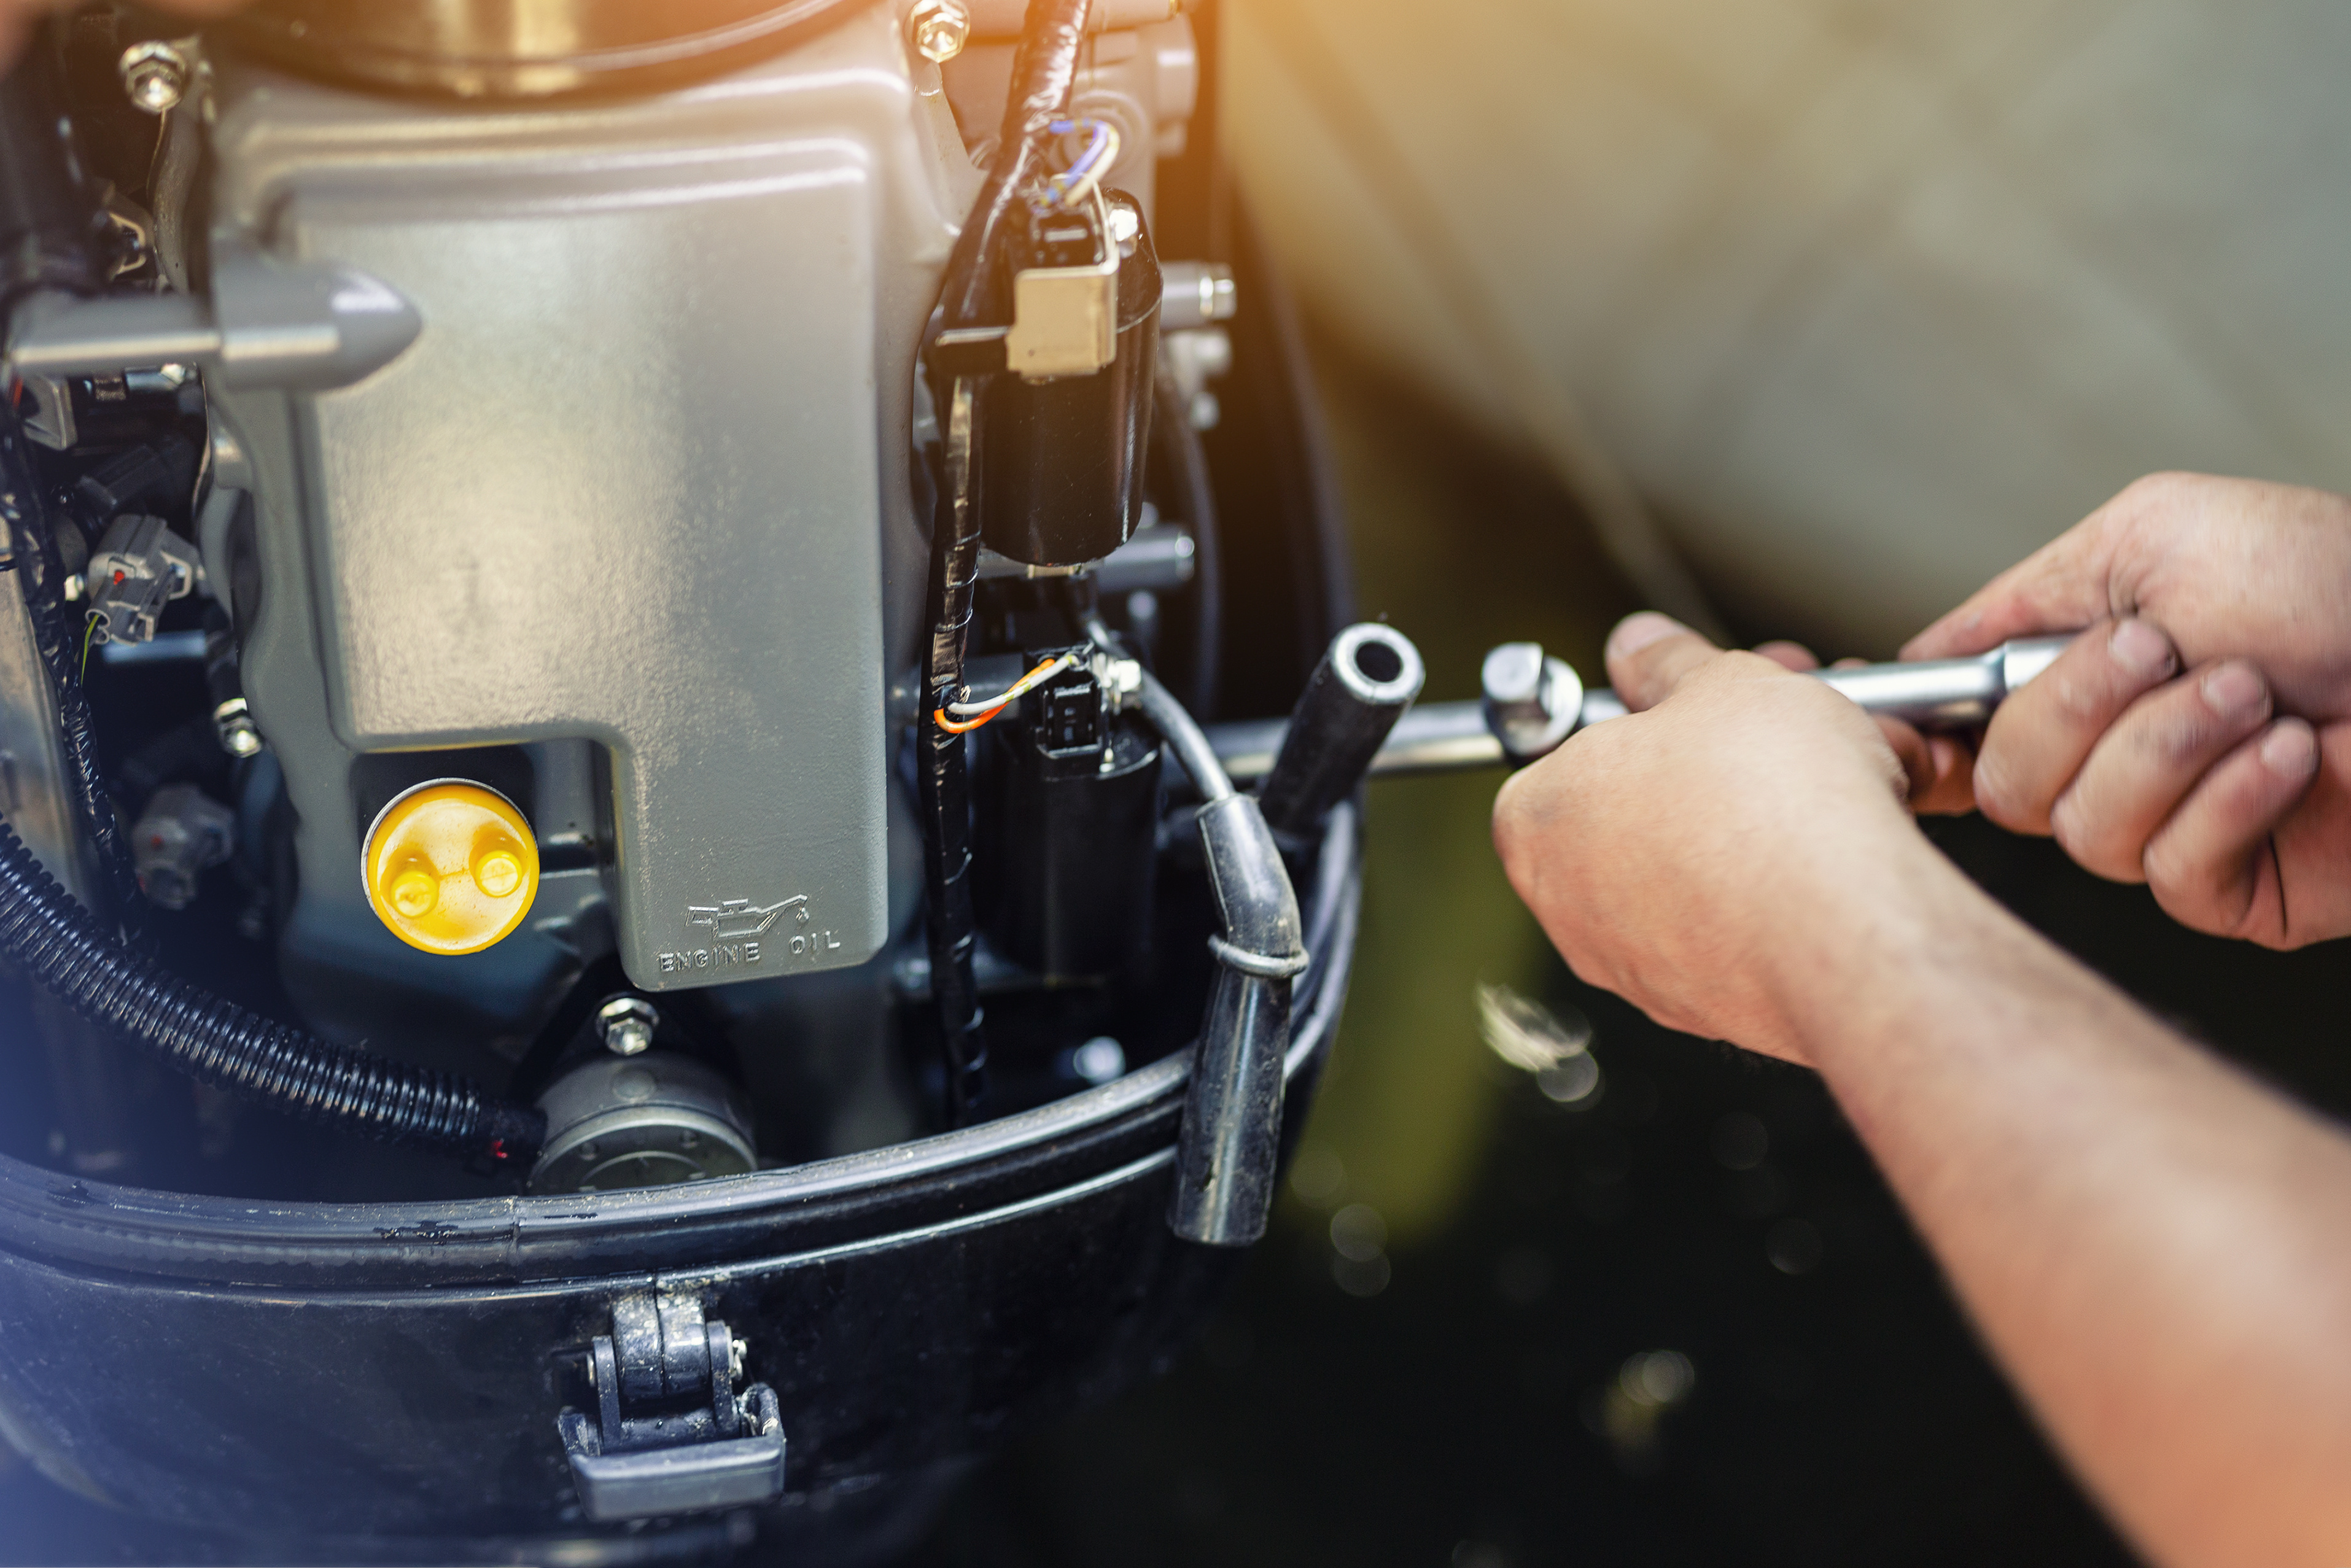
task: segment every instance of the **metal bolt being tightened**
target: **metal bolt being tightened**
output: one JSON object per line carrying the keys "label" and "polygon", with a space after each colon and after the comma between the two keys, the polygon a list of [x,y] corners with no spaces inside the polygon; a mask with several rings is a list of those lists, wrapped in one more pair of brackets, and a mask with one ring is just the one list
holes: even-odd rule
{"label": "metal bolt being tightened", "polygon": [[600,1008],[596,1016],[596,1029],[600,1040],[615,1055],[626,1057],[639,1055],[651,1047],[659,1015],[652,1004],[639,997],[622,996],[611,998]]}
{"label": "metal bolt being tightened", "polygon": [[1546,655],[1538,643],[1520,643],[1502,644],[1488,653],[1480,675],[1487,725],[1512,758],[1523,760],[1541,757],[1556,748],[1579,725],[1583,695],[1581,682],[1570,665]]}
{"label": "metal bolt being tightened", "polygon": [[192,75],[190,62],[176,45],[157,39],[133,45],[125,50],[119,62],[120,76],[130,100],[137,108],[150,114],[162,115],[178,107],[186,95]]}
{"label": "metal bolt being tightened", "polygon": [[908,25],[911,37],[918,52],[929,60],[942,65],[959,56],[969,40],[972,24],[971,15],[964,0],[920,0],[909,15]]}

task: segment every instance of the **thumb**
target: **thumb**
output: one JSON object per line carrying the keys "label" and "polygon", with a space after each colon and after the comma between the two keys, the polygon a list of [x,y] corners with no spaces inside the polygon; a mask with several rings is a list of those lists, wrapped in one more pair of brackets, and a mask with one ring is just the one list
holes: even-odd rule
{"label": "thumb", "polygon": [[2126,612],[2113,600],[2111,583],[2115,562],[2113,530],[2103,523],[2116,504],[2112,504],[1998,576],[1909,641],[1900,652],[1905,660],[1939,659],[1980,653],[2014,637],[2075,630]]}
{"label": "thumb", "polygon": [[1701,635],[1660,612],[1644,612],[1628,617],[1613,631],[1606,647],[1606,663],[1611,683],[1630,711],[1640,712],[1665,699],[1687,674],[1714,658],[1720,651]]}

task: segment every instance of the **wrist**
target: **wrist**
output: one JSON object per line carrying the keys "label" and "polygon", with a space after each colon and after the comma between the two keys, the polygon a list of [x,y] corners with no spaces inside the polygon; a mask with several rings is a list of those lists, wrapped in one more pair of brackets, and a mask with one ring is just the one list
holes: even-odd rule
{"label": "wrist", "polygon": [[1822,1069],[1850,1042],[1881,1040],[1885,1030],[1914,1020],[1932,992],[1976,967],[1976,957],[1999,946],[2009,933],[2032,940],[2014,917],[1984,894],[1905,817],[1892,831],[1854,833],[1841,840],[1834,854],[1811,860],[1781,917],[1801,934],[1782,945],[1764,979],[1782,1053]]}

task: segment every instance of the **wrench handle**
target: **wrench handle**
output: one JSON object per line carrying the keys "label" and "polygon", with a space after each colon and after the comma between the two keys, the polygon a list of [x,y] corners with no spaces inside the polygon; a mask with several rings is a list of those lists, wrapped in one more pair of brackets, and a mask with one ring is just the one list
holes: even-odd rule
{"label": "wrench handle", "polygon": [[[2015,640],[1979,655],[1949,660],[1880,664],[1816,672],[1817,677],[1874,715],[1897,717],[1924,730],[1970,728],[1986,722],[2001,700],[2044,670],[2074,639],[2068,635]],[[1625,716],[1626,707],[1612,689],[1599,688],[1584,695],[1580,727]]]}

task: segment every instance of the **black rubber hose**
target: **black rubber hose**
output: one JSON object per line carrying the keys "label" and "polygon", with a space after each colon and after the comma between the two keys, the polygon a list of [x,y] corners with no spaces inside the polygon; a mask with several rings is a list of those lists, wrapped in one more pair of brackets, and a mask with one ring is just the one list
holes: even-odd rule
{"label": "black rubber hose", "polygon": [[290,1026],[266,1019],[177,977],[110,937],[94,915],[57,884],[6,823],[0,822],[0,951],[93,1025],[150,1049],[197,1079],[340,1131],[483,1160],[495,1168],[527,1169],[545,1137],[545,1117],[537,1108],[486,1099],[465,1079],[337,1047]]}
{"label": "black rubber hose", "polygon": [[1374,758],[1425,683],[1425,665],[1415,645],[1393,627],[1368,622],[1343,630],[1326,651],[1294,707],[1274,763],[1257,792],[1267,825],[1280,838],[1308,840],[1332,806],[1360,790]]}

